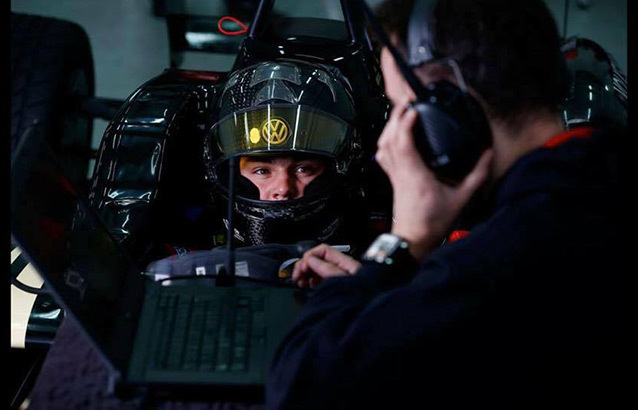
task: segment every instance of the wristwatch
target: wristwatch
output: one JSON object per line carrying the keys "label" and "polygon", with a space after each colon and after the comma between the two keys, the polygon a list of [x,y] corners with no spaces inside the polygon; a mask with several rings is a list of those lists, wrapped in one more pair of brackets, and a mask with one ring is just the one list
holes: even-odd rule
{"label": "wristwatch", "polygon": [[404,261],[413,259],[408,250],[408,243],[402,238],[396,235],[388,233],[383,233],[373,242],[362,257],[362,261],[373,261],[382,264],[392,265],[394,264],[403,263]]}

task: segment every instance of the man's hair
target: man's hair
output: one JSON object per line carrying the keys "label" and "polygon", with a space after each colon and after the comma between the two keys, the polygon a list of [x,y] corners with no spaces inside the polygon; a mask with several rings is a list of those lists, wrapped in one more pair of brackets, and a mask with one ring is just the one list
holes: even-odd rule
{"label": "man's hair", "polygon": [[415,0],[385,0],[376,7],[374,11],[377,18],[387,32],[396,34],[404,44],[406,44],[407,32],[409,20]]}
{"label": "man's hair", "polygon": [[[443,55],[453,57],[459,64],[466,82],[473,87],[490,106],[491,114],[499,118],[513,119],[529,110],[545,109],[556,110],[566,97],[568,89],[568,76],[560,50],[561,40],[553,17],[542,0],[439,0],[430,19],[434,50]],[[406,29],[410,18],[402,13],[383,23],[388,29],[395,27],[402,41],[406,44]],[[391,4],[398,10],[404,10],[407,5],[399,6],[399,3],[413,4],[414,0],[389,0],[377,9],[389,13]]]}

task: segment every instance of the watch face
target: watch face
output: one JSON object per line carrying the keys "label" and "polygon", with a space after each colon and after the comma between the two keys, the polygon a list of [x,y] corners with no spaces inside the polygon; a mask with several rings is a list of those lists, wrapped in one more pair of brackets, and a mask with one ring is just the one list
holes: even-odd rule
{"label": "watch face", "polygon": [[392,263],[392,259],[388,260],[390,257],[396,250],[400,246],[401,240],[399,237],[389,234],[382,234],[375,240],[365,253],[364,258],[367,260],[373,260],[379,263]]}

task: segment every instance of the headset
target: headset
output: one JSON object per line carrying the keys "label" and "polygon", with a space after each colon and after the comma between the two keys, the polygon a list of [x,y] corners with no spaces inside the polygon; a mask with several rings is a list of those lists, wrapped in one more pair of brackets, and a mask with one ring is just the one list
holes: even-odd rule
{"label": "headset", "polygon": [[[408,28],[407,44],[409,59],[408,64],[392,44],[371,10],[363,0],[359,1],[372,28],[381,41],[392,54],[404,78],[416,95],[416,100],[410,106],[418,112],[418,118],[413,131],[416,147],[427,166],[443,182],[456,186],[473,168],[484,150],[491,146],[492,134],[488,119],[480,103],[469,93],[458,64],[452,57],[441,54],[434,48],[431,22],[436,0],[416,0],[412,10]],[[448,64],[453,70],[458,86],[446,80],[437,81],[423,86],[412,69],[434,62]]]}

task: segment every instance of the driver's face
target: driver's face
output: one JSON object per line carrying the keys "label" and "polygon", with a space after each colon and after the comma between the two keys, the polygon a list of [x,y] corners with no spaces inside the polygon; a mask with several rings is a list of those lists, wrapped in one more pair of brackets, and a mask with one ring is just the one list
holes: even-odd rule
{"label": "driver's face", "polygon": [[247,178],[258,187],[260,194],[260,200],[275,201],[298,199],[303,196],[305,187],[325,171],[325,162],[312,158],[298,158],[290,156],[252,157],[243,156],[240,160],[240,169],[241,175]]}

